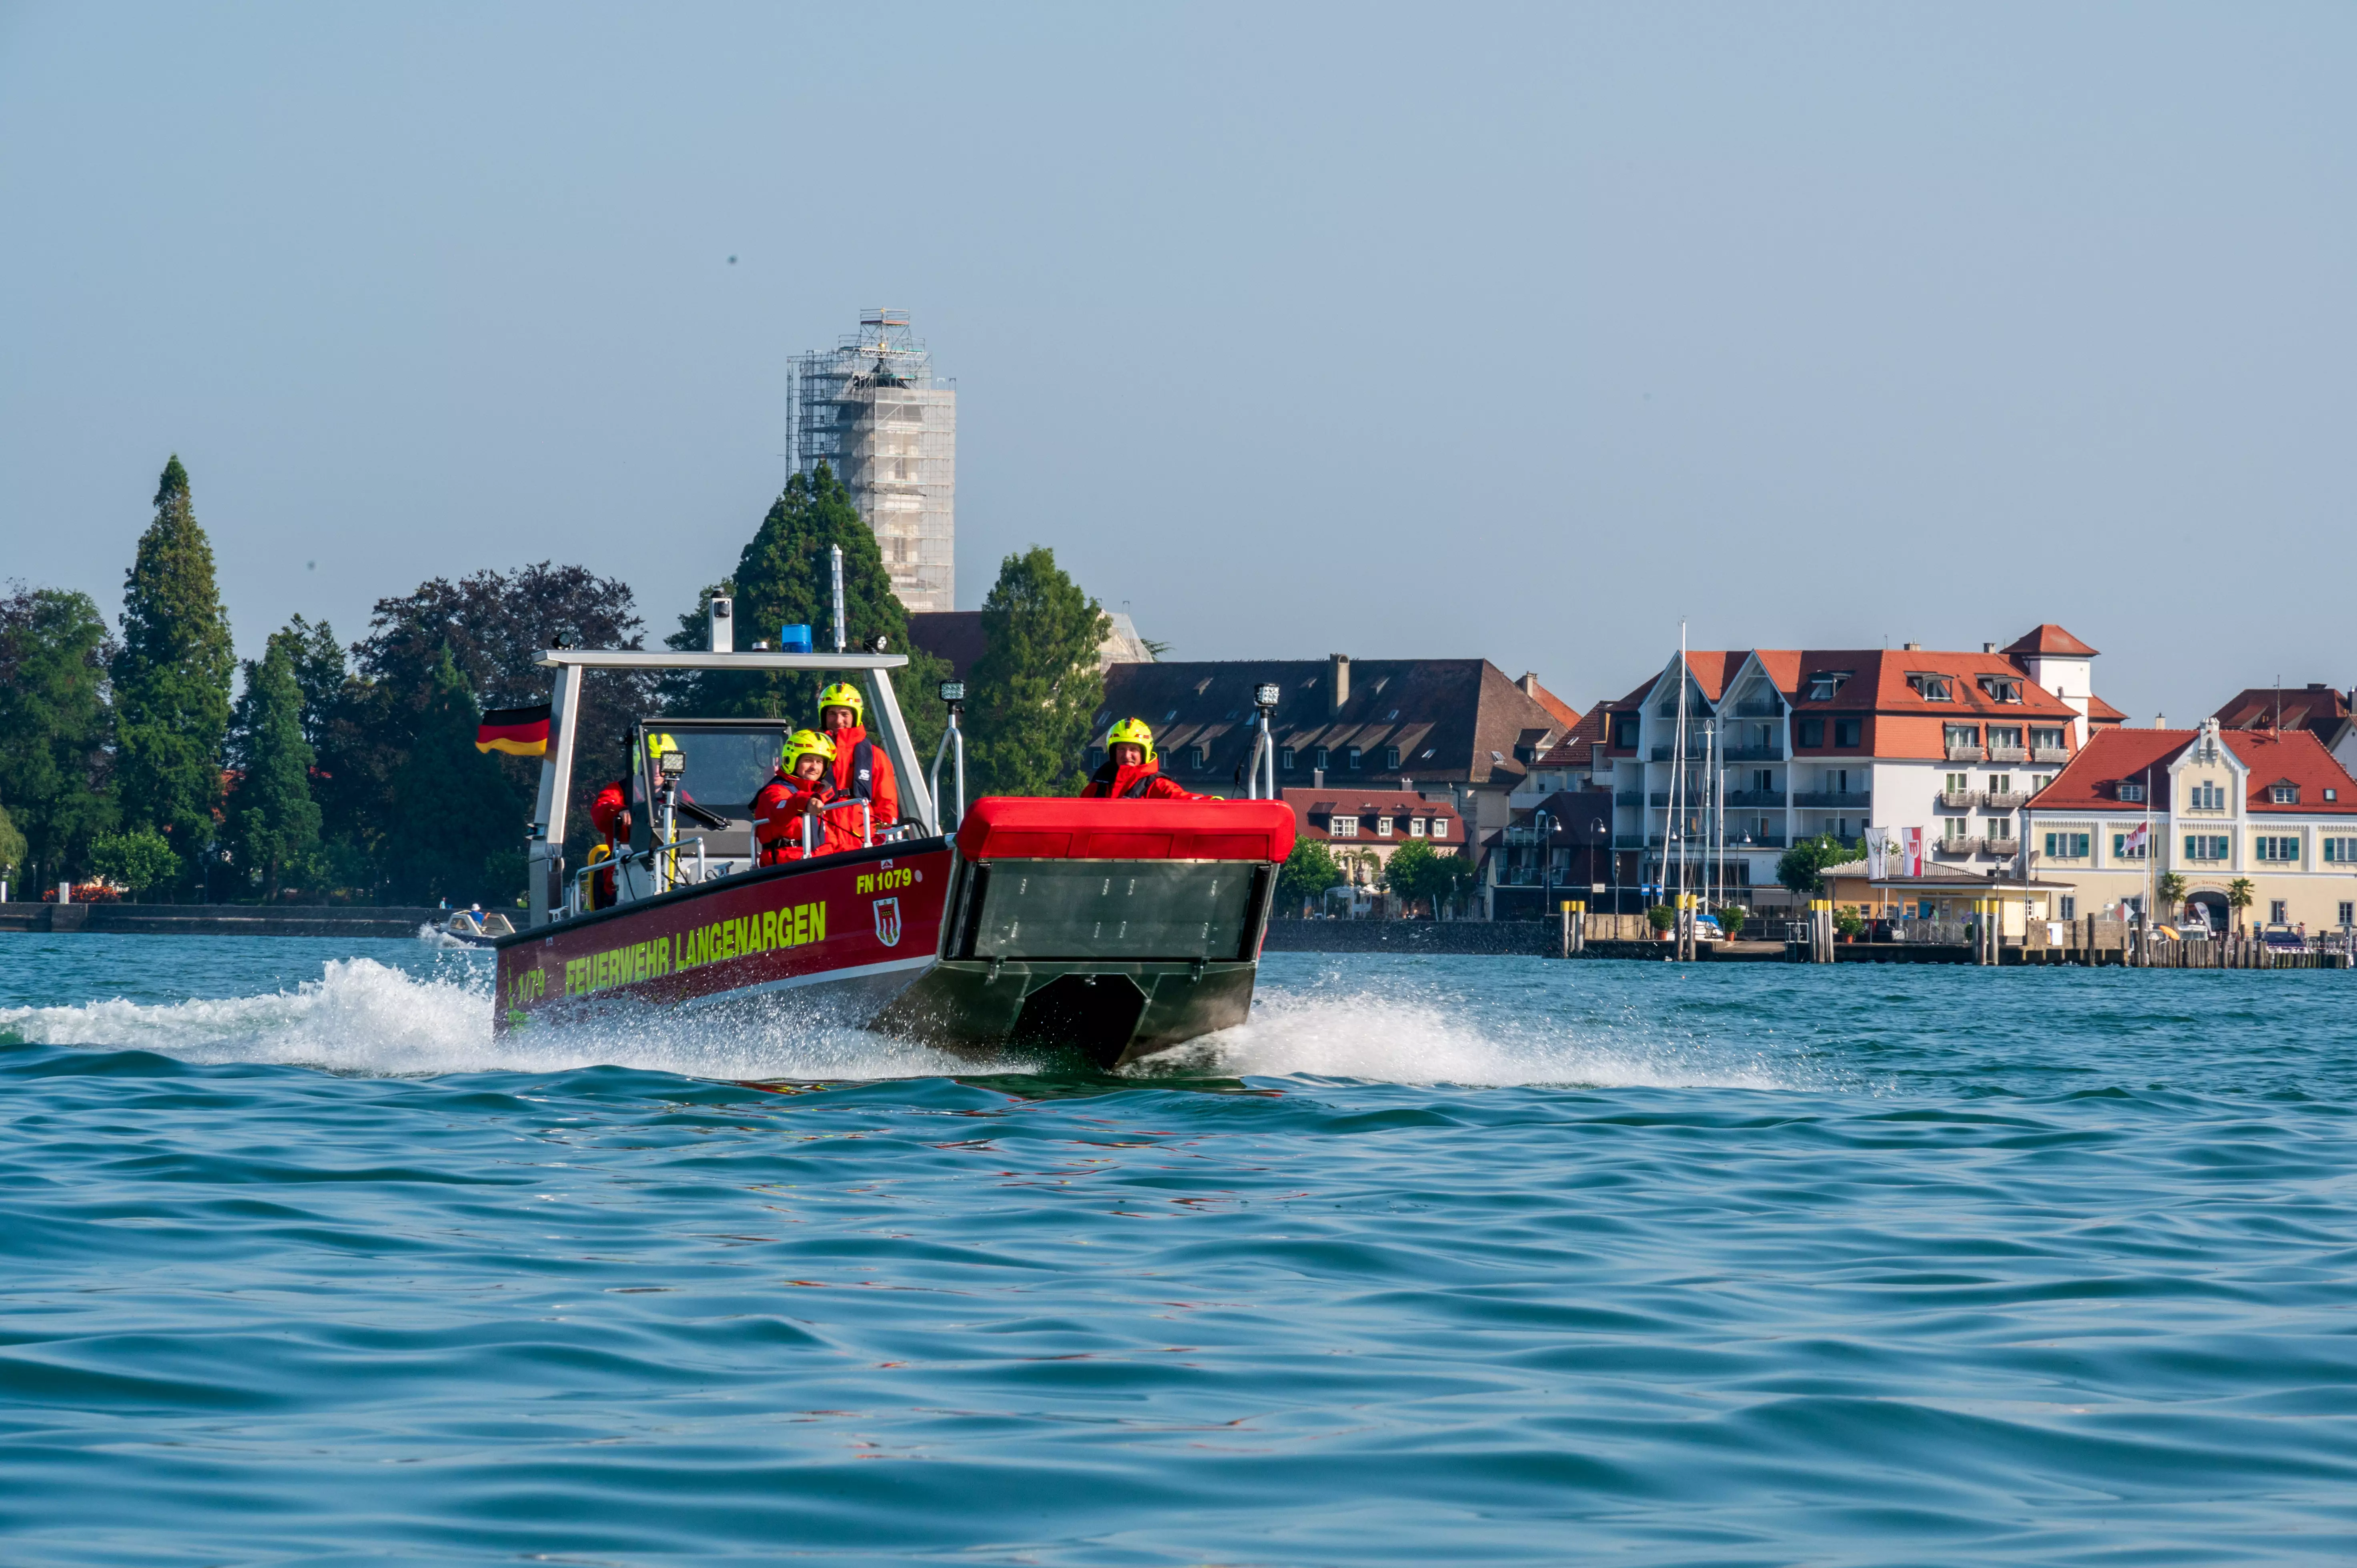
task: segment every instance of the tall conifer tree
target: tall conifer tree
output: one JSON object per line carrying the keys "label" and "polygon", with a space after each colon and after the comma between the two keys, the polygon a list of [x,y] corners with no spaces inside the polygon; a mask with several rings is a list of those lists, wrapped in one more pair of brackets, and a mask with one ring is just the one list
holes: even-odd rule
{"label": "tall conifer tree", "polygon": [[1069,792],[1083,770],[1085,750],[1104,687],[1096,650],[1110,628],[1109,617],[1055,563],[1051,550],[1035,545],[1029,552],[1007,556],[982,609],[986,648],[972,672],[972,751],[984,794],[1047,795]]}
{"label": "tall conifer tree", "polygon": [[219,596],[209,541],[194,517],[187,472],[175,454],[163,471],[155,500],[155,518],[140,540],[134,564],[126,574],[122,649],[114,660],[113,692],[117,719],[117,780],[126,824],[152,827],[167,838],[180,862],[185,882],[213,833],[215,811],[221,801],[223,746],[229,723],[234,660],[229,623]]}
{"label": "tall conifer tree", "polygon": [[[854,652],[879,633],[888,639],[887,651],[909,654],[910,666],[895,673],[894,687],[920,753],[928,756],[946,720],[936,689],[948,671],[945,663],[911,647],[907,610],[894,595],[875,534],[858,514],[848,491],[823,462],[811,475],[794,474],[743,552],[725,590],[733,593],[738,650],[759,639],[775,645],[781,626],[809,624],[816,651],[833,650],[831,546],[841,546],[845,558],[846,641]],[[746,675],[705,673],[673,685],[667,704],[673,713],[705,716],[761,716],[815,727],[815,694],[828,678],[817,673]],[[709,589],[666,644],[681,650],[705,648]]]}
{"label": "tall conifer tree", "polygon": [[272,635],[264,660],[245,665],[245,689],[236,708],[233,748],[240,773],[229,802],[228,825],[241,868],[262,876],[265,899],[276,899],[282,880],[317,843],[321,813],[308,785],[315,752],[304,732],[304,693],[296,676],[296,660],[306,649],[302,631],[291,628]]}

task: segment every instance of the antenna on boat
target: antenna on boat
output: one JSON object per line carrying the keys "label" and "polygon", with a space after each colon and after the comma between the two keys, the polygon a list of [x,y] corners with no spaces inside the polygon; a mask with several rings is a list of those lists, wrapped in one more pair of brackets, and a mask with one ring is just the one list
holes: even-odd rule
{"label": "antenna on boat", "polygon": [[846,645],[843,552],[839,545],[831,546],[832,570],[832,597],[834,650],[839,654],[845,652]]}

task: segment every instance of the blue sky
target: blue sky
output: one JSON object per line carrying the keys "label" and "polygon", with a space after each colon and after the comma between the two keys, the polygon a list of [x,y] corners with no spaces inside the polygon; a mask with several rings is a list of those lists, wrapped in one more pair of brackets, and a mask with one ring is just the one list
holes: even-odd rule
{"label": "blue sky", "polygon": [[1286,7],[56,6],[0,6],[0,575],[89,588],[111,609],[165,455],[188,461],[243,650],[297,609],[360,636],[370,603],[427,577],[553,557],[626,577],[662,626],[729,566],[780,482],[787,359],[850,329],[863,306],[905,306],[961,392],[959,602],[977,605],[1003,553],[1038,542],[1178,657],[1483,655],[1585,702],[1635,683],[1690,622],[1695,645],[1964,646],[2056,619],[2103,650],[2098,688],[2137,718],[2189,719],[2245,683],[2357,681],[2345,634],[2357,405],[2356,9],[2319,5]]}

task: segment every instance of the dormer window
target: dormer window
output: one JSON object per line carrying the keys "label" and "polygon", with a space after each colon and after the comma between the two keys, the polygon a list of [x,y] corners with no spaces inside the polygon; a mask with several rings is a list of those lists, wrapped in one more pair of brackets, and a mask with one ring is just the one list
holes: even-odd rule
{"label": "dormer window", "polygon": [[2140,783],[2121,782],[2116,787],[2117,798],[2124,802],[2138,803],[2145,800],[2145,787]]}
{"label": "dormer window", "polygon": [[2297,803],[2298,799],[2298,789],[2297,785],[2289,782],[2279,782],[2270,787],[2269,796],[2272,803],[2281,805]]}
{"label": "dormer window", "polygon": [[1921,699],[1928,702],[1948,702],[1953,700],[1948,677],[1941,674],[1911,672],[1906,676],[1908,685]]}
{"label": "dormer window", "polygon": [[1808,680],[1808,700],[1820,702],[1832,700],[1850,677],[1849,671],[1825,671],[1812,673]]}
{"label": "dormer window", "polygon": [[1639,745],[1640,720],[1636,714],[1620,714],[1613,718],[1611,745],[1616,748],[1631,749]]}
{"label": "dormer window", "polygon": [[1979,687],[1991,700],[2002,703],[2019,703],[2022,700],[2019,680],[1983,675],[1978,681]]}

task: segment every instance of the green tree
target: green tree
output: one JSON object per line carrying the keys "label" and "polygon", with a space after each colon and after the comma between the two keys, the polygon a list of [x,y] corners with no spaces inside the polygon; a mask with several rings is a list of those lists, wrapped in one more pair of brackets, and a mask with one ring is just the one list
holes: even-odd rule
{"label": "green tree", "polygon": [[1468,856],[1437,850],[1426,840],[1410,838],[1390,855],[1383,870],[1387,886],[1405,903],[1427,902],[1437,918],[1442,904],[1454,897],[1474,876],[1477,869]]}
{"label": "green tree", "polygon": [[1085,751],[1104,689],[1097,651],[1111,620],[1055,563],[1051,549],[1036,547],[1006,557],[981,611],[987,648],[974,668],[970,683],[970,758],[980,781],[976,794],[1043,796],[1069,791],[1084,771]]}
{"label": "green tree", "polygon": [[1342,883],[1344,877],[1324,842],[1299,837],[1279,872],[1277,904],[1286,916],[1299,915],[1305,903],[1320,899],[1326,891]]}
{"label": "green tree", "polygon": [[1800,841],[1783,853],[1778,863],[1776,873],[1778,882],[1797,896],[1806,897],[1823,897],[1824,890],[1821,874],[1824,868],[1857,859],[1862,852],[1844,847],[1832,834],[1822,834],[1815,838]]}
{"label": "green tree", "polygon": [[176,880],[183,871],[180,858],[171,843],[158,833],[148,828],[136,828],[127,832],[102,836],[92,842],[91,853],[91,863],[102,875],[136,894]]}
{"label": "green tree", "polygon": [[234,660],[229,624],[218,593],[210,542],[192,512],[188,474],[175,455],[164,469],[155,500],[155,514],[126,575],[122,648],[113,662],[113,694],[117,718],[117,777],[124,821],[135,826],[154,827],[170,843],[180,863],[179,875],[167,882],[186,882],[212,835],[222,789],[222,750],[229,722]]}
{"label": "green tree", "polygon": [[2243,912],[2251,907],[2255,900],[2255,894],[2254,885],[2248,878],[2236,877],[2229,883],[2226,892],[2227,902],[2234,917],[2236,929],[2240,931],[2244,926]]}
{"label": "green tree", "polygon": [[234,714],[231,754],[240,769],[229,803],[228,828],[241,870],[262,876],[265,899],[276,900],[283,878],[308,854],[318,840],[320,811],[309,789],[309,775],[316,755],[303,730],[304,693],[296,674],[303,637],[292,628],[272,635],[262,660],[245,665],[245,689]]}
{"label": "green tree", "polygon": [[25,866],[27,847],[26,838],[16,827],[13,819],[4,806],[0,808],[0,880],[17,881]]}
{"label": "green tree", "polygon": [[2173,918],[2188,889],[2186,879],[2179,874],[2171,871],[2162,873],[2157,880],[2156,888],[2162,912]]}
{"label": "green tree", "polygon": [[415,736],[394,775],[390,828],[384,852],[389,881],[396,897],[421,904],[441,898],[492,904],[511,901],[522,883],[517,854],[526,828],[523,799],[490,756],[474,748],[480,711],[447,649],[434,667]]}
{"label": "green tree", "polygon": [[0,602],[0,800],[5,800],[26,843],[21,872],[29,884],[69,880],[86,868],[90,840],[115,825],[116,809],[111,783],[112,713],[108,702],[108,668],[116,650],[97,605],[85,594],[52,589],[28,589],[20,583]]}
{"label": "green tree", "polygon": [[[929,758],[947,722],[936,688],[949,672],[946,663],[911,645],[908,612],[893,592],[876,536],[826,463],[820,463],[811,475],[794,474],[741,553],[734,574],[705,592],[665,644],[678,650],[700,650],[706,645],[708,603],[716,591],[733,596],[738,650],[759,639],[776,645],[780,627],[810,625],[815,650],[833,650],[832,547],[843,549],[847,648],[860,651],[882,635],[888,652],[907,653],[911,663],[894,673],[893,687],[920,757]],[[725,673],[703,671],[665,683],[665,711],[691,716],[758,716],[814,726],[816,693],[833,677],[821,672]]]}

